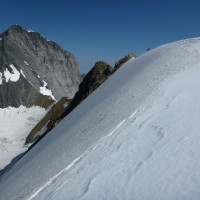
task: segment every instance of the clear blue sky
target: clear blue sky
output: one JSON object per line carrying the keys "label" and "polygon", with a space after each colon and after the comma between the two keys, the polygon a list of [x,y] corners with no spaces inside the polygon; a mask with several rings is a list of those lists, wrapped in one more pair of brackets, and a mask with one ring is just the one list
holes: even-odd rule
{"label": "clear blue sky", "polygon": [[146,51],[147,48],[153,48],[165,43],[171,42],[177,40],[194,37],[200,37],[200,0],[194,0],[120,0],[54,0],[0,0],[1,11],[0,12],[0,32],[2,32],[14,24],[18,24],[27,29],[36,31],[44,35],[47,39],[55,41],[65,49],[73,53],[78,62],[81,73],[86,72],[93,66],[96,61],[103,60],[113,65],[116,60],[131,52],[135,53],[138,55]]}

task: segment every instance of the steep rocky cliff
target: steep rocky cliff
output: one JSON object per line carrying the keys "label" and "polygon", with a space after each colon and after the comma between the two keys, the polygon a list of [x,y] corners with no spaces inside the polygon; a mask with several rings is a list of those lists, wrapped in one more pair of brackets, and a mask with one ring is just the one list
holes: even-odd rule
{"label": "steep rocky cliff", "polygon": [[66,96],[71,99],[77,91],[81,79],[77,64],[73,55],[69,52],[65,51],[58,45],[55,42],[49,41],[38,33],[31,31],[27,31],[18,25],[14,25],[0,35],[0,109],[9,106],[17,107],[23,105],[30,107],[33,105],[37,105],[47,107],[55,101],[60,100],[62,96]]}

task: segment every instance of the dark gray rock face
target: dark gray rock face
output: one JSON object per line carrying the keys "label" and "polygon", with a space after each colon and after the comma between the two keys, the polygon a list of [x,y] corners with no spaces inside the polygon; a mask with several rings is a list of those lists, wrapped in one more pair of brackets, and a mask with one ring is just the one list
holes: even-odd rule
{"label": "dark gray rock face", "polygon": [[77,64],[73,55],[69,52],[65,51],[58,45],[55,42],[49,41],[39,34],[39,33],[27,31],[17,25],[15,25],[0,35],[0,108],[11,106],[17,107],[23,105],[29,107],[33,105],[37,105],[47,107],[52,104],[56,100],[60,100],[64,95],[71,99],[77,91],[80,83],[81,79]]}
{"label": "dark gray rock face", "polygon": [[73,110],[74,108],[88,96],[97,88],[113,73],[113,69],[110,65],[103,61],[99,61],[97,62],[96,62],[93,68],[84,76],[83,80],[79,86],[79,90],[78,91],[75,95],[70,105],[69,109]]}

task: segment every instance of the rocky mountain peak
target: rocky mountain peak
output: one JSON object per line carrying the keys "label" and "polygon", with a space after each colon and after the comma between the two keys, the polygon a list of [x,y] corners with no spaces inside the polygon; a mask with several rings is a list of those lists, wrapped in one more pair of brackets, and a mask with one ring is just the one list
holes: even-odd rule
{"label": "rocky mountain peak", "polygon": [[20,26],[21,25],[15,24],[11,26],[7,31],[7,32],[14,33],[16,32],[21,33],[25,31],[27,31]]}
{"label": "rocky mountain peak", "polygon": [[15,37],[23,34],[27,34],[28,32],[28,31],[24,29],[24,28],[19,25],[15,24],[16,25],[13,25],[6,30],[6,31],[1,34],[1,38],[5,40],[8,36],[10,38]]}
{"label": "rocky mountain peak", "polygon": [[0,103],[0,107],[14,106],[15,107],[22,105],[29,107],[33,105],[39,105],[47,108],[52,102],[60,100],[64,95],[71,99],[77,91],[81,78],[75,58],[70,52],[64,50],[57,44],[55,42],[49,41],[37,32],[27,31],[18,25],[14,25],[0,35]]}

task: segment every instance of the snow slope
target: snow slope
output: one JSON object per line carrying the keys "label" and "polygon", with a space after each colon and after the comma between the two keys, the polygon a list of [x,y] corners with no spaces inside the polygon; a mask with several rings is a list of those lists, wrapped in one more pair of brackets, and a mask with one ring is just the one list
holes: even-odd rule
{"label": "snow slope", "polygon": [[0,129],[0,170],[4,168],[7,165],[11,163],[12,159],[13,159],[20,154],[26,151],[28,147],[23,147],[23,145],[27,136],[31,130],[45,114],[46,110],[43,108],[36,106],[29,108],[24,107],[26,106],[21,106],[18,108],[10,107],[4,108],[0,108],[0,122],[1,120]]}
{"label": "snow slope", "polygon": [[0,200],[14,200],[21,199],[31,200],[56,199],[61,200],[78,199],[107,200],[114,199],[128,199],[145,200],[152,199],[167,200],[172,199],[181,200],[185,199],[198,200],[200,196],[199,186],[200,182],[200,143],[199,125],[200,109],[199,103],[200,99],[200,37],[177,42],[165,45],[150,51],[128,63],[120,69],[92,94],[76,109],[68,116],[13,167],[11,171],[0,181]]}

